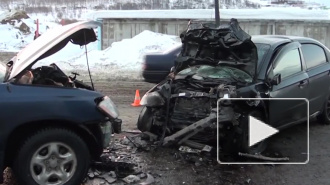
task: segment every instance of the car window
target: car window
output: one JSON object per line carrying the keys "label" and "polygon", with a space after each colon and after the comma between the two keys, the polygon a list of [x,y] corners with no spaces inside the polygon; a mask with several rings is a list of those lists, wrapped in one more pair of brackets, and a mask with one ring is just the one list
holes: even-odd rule
{"label": "car window", "polygon": [[269,50],[270,49],[270,45],[266,44],[256,43],[255,44],[257,48],[258,60],[258,67],[261,66],[260,63],[266,55],[266,54]]}
{"label": "car window", "polygon": [[274,69],[273,70],[274,75],[279,74],[281,74],[281,78],[284,78],[294,74],[301,71],[302,69],[301,64],[301,60],[300,56],[299,51],[297,48],[286,53],[277,63]]}
{"label": "car window", "polygon": [[3,82],[5,76],[6,70],[6,69],[5,65],[0,62],[0,82]]}
{"label": "car window", "polygon": [[325,53],[323,49],[323,48],[314,44],[303,44],[302,47],[302,51],[306,64],[307,68],[311,68],[327,62]]}

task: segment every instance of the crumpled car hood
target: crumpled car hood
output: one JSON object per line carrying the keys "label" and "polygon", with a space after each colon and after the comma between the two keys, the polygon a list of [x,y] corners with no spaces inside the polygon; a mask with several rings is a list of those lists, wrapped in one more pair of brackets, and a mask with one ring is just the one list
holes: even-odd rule
{"label": "crumpled car hood", "polygon": [[257,53],[257,49],[255,45],[251,40],[251,36],[241,29],[236,19],[231,19],[229,24],[216,27],[214,24],[207,24],[195,23],[189,24],[187,30],[183,32],[180,36],[182,43],[182,50],[175,62],[175,71],[176,73],[188,67],[196,65],[210,65],[214,66],[219,65],[226,65],[240,69],[246,72],[253,77],[254,77],[256,73],[258,57]]}
{"label": "crumpled car hood", "polygon": [[47,31],[19,52],[11,61],[7,63],[7,68],[8,68],[6,76],[4,81],[8,81],[18,76],[21,72],[30,67],[38,61],[53,54],[57,52],[66,46],[68,42],[82,46],[97,40],[96,35],[93,29],[94,28],[101,25],[101,23],[94,21],[84,21],[58,27]]}

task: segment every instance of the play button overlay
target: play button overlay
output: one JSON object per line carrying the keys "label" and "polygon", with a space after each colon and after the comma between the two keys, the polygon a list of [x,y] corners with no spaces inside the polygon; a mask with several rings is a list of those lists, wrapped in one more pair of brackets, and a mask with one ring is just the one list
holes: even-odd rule
{"label": "play button overlay", "polygon": [[279,132],[280,131],[276,129],[255,118],[253,116],[249,116],[249,145],[250,147],[253,146],[258,143]]}
{"label": "play button overlay", "polygon": [[[244,165],[261,164],[307,164],[309,161],[309,114],[309,101],[303,98],[234,98],[225,95],[217,101],[217,148],[217,160],[219,164],[231,165],[234,164]],[[256,111],[258,116],[254,117]],[[263,117],[262,121],[258,117]],[[279,132],[278,128],[283,128]]]}

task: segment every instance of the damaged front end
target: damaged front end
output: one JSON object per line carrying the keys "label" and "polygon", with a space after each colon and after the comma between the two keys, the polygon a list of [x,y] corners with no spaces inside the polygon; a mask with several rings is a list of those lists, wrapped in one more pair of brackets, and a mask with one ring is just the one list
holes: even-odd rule
{"label": "damaged front end", "polygon": [[[157,135],[162,145],[175,144],[184,144],[194,148],[203,149],[209,145],[215,146],[219,142],[222,151],[231,153],[241,151],[250,150],[247,146],[248,138],[246,138],[247,124],[248,115],[252,114],[259,119],[265,119],[264,114],[266,112],[264,102],[256,101],[234,101],[226,100],[219,102],[219,109],[217,109],[219,99],[234,98],[257,98],[263,96],[255,89],[256,85],[251,86],[255,82],[258,57],[256,47],[251,40],[251,37],[240,28],[236,19],[232,19],[229,24],[216,27],[209,24],[190,24],[187,30],[181,34],[182,46],[182,50],[179,56],[176,60],[175,68],[168,78],[148,91],[142,98],[141,103],[144,107],[139,117],[137,125],[140,130],[144,132],[151,132]],[[257,150],[261,150],[260,146]]]}

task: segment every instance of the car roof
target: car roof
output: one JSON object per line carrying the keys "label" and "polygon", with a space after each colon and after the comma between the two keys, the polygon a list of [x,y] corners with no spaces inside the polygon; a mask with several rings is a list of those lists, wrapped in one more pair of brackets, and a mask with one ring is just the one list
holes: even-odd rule
{"label": "car roof", "polygon": [[296,36],[278,35],[253,35],[252,38],[251,38],[254,43],[268,44],[271,45],[279,45],[285,43],[296,41],[302,43],[306,42],[319,43],[319,42],[311,38]]}

